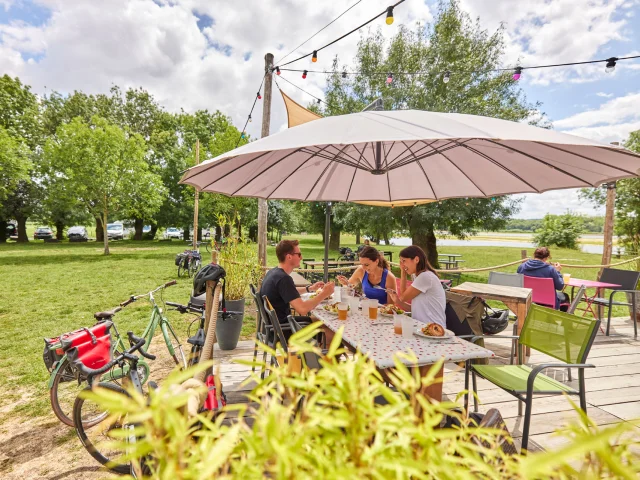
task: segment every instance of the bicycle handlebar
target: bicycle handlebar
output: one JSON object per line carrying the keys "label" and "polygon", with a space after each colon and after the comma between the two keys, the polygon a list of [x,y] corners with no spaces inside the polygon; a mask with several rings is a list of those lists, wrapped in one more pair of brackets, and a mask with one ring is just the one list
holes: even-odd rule
{"label": "bicycle handlebar", "polygon": [[168,282],[147,293],[135,296],[133,295],[126,301],[121,303],[119,306],[124,307],[136,301],[137,299],[148,296],[164,288],[168,288],[169,287],[177,284],[177,280],[172,280]]}
{"label": "bicycle handlebar", "polygon": [[166,301],[166,305],[170,306],[175,307],[178,312],[182,314],[189,312],[197,313],[199,314],[203,312],[204,308],[200,307],[195,307],[191,305],[184,305],[173,302]]}

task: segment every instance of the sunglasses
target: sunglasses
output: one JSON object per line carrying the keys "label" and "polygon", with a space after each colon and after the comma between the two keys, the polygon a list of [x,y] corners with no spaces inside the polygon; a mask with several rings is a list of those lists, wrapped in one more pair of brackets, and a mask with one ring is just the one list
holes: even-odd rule
{"label": "sunglasses", "polygon": [[290,254],[292,255],[296,255],[300,257],[301,259],[302,257],[302,253],[300,252],[294,252]]}

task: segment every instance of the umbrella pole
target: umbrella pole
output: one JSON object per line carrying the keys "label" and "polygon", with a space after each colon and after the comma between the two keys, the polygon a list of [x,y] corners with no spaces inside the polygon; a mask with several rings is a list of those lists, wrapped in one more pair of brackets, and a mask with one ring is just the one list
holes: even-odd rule
{"label": "umbrella pole", "polygon": [[325,283],[328,282],[328,262],[330,234],[330,226],[331,206],[331,202],[328,202],[326,206],[325,228],[325,232],[324,239],[325,237],[324,252],[324,276],[323,278]]}

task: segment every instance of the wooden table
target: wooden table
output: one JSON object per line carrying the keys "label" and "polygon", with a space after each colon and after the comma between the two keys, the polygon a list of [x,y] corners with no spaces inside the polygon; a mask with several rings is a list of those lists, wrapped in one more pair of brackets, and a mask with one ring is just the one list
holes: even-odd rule
{"label": "wooden table", "polygon": [[[394,333],[393,318],[380,316],[373,322],[360,311],[356,312],[350,312],[346,321],[337,320],[337,316],[319,308],[311,311],[311,316],[323,322],[328,343],[335,332],[344,325],[342,343],[352,351],[358,350],[372,359],[383,376],[387,378],[385,372],[394,367],[394,357],[397,352],[405,352],[412,351],[417,358],[417,362],[402,361],[405,365],[417,369],[421,377],[426,376],[430,371],[434,363],[443,358],[447,361],[463,361],[476,358],[487,358],[495,356],[492,351],[458,338],[447,340],[430,340],[415,335],[408,339]],[[436,383],[421,389],[421,393],[437,401],[442,401],[442,385],[443,367],[436,374]],[[425,324],[414,320],[414,328]]]}
{"label": "wooden table", "polygon": [[[519,335],[521,331],[529,309],[531,305],[532,289],[525,288],[469,282],[465,282],[455,287],[451,288],[451,291],[461,294],[480,297],[487,299],[500,301],[506,305],[509,309],[517,315],[517,334]],[[530,354],[530,349],[526,350],[525,357]]]}
{"label": "wooden table", "polygon": [[[360,261],[339,261],[329,260],[331,261],[327,261],[328,265],[337,265],[341,266],[346,265],[352,266],[360,263],[358,262]],[[324,261],[304,261],[303,259],[303,264],[306,266],[310,266],[312,270],[317,266],[322,267],[324,266]]]}
{"label": "wooden table", "polygon": [[460,254],[443,254],[445,253],[437,255],[440,257],[448,257],[448,261],[451,262],[455,262],[457,257],[462,257],[462,255]]}

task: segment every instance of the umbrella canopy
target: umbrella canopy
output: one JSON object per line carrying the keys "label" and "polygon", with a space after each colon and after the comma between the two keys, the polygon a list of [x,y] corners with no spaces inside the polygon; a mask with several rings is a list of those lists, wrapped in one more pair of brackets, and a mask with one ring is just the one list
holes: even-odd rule
{"label": "umbrella canopy", "polygon": [[473,115],[403,110],[399,111],[371,111],[324,118],[291,128],[233,150],[189,169],[180,181],[202,190],[236,196],[313,201],[373,202],[384,205],[401,205],[458,197],[489,197],[508,194],[545,191],[565,188],[590,187],[640,174],[640,156],[625,150],[579,137],[515,122]]}

